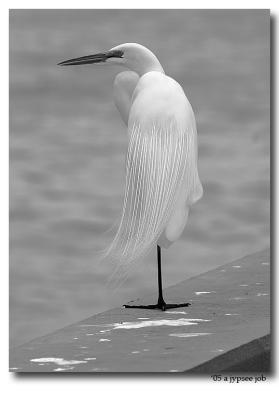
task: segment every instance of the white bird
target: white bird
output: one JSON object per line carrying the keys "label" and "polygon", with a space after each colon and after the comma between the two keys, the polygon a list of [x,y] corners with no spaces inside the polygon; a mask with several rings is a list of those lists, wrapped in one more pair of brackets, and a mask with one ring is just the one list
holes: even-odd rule
{"label": "white bird", "polygon": [[128,128],[128,149],[126,163],[126,179],[124,200],[121,220],[115,238],[104,254],[112,259],[118,267],[116,277],[123,277],[133,263],[143,257],[157,243],[158,276],[159,296],[157,305],[124,305],[130,308],[158,308],[162,310],[169,308],[188,306],[190,303],[172,304],[165,304],[162,292],[161,261],[161,247],[167,248],[181,236],[188,218],[189,207],[201,198],[203,192],[197,169],[197,135],[195,117],[191,106],[181,86],[173,79],[166,75],[158,59],[148,48],[135,43],[126,43],[117,46],[106,52],[68,60],[58,64],[63,66],[88,64],[119,65],[127,70],[117,75],[114,82],[114,102]]}

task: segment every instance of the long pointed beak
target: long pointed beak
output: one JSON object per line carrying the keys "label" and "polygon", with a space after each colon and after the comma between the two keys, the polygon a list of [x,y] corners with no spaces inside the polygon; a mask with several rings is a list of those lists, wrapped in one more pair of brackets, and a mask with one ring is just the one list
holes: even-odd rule
{"label": "long pointed beak", "polygon": [[119,50],[115,51],[110,51],[102,53],[98,53],[93,55],[90,55],[72,59],[67,60],[59,63],[58,65],[63,66],[77,65],[90,64],[104,62],[109,58],[113,58],[111,57],[118,58],[122,58],[123,56],[123,52]]}

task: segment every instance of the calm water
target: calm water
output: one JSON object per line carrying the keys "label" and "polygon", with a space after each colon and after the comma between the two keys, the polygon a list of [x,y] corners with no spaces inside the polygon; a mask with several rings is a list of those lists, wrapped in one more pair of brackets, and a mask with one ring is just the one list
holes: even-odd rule
{"label": "calm water", "polygon": [[123,11],[119,10],[97,11],[26,11],[11,12],[10,28],[10,244],[11,345],[16,345],[82,318],[146,294],[156,292],[156,266],[155,251],[137,266],[119,292],[113,293],[104,290],[109,268],[97,266],[97,252],[107,244],[112,236],[110,229],[120,214],[124,181],[124,166],[127,141],[125,129],[114,106],[111,93],[113,78],[118,69],[94,67],[66,68],[56,67],[59,61],[108,49],[122,42],[140,42],[155,52],[167,73],[181,83],[195,111],[199,136],[199,169],[204,188],[204,197],[191,211],[187,227],[181,239],[163,254],[164,282],[166,286],[211,269],[225,262],[266,247],[269,243],[269,38],[268,14],[263,11]]}

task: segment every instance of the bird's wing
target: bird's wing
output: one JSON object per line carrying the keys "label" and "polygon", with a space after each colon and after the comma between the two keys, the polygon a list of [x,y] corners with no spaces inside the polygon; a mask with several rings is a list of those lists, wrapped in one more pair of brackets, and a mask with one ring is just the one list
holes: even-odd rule
{"label": "bird's wing", "polygon": [[195,127],[190,124],[181,128],[175,119],[167,118],[163,123],[154,121],[147,127],[142,127],[140,123],[129,124],[129,143],[126,164],[126,180],[124,201],[121,221],[114,240],[106,252],[107,256],[112,258],[114,263],[118,266],[116,279],[120,278],[122,280],[131,265],[148,252],[157,241],[163,230],[170,216],[182,183],[186,184],[185,189],[191,197],[195,180],[196,158]]}
{"label": "bird's wing", "polygon": [[120,73],[115,77],[113,90],[113,94],[115,105],[119,112],[124,123],[128,126],[128,120],[130,111],[132,95],[139,80],[138,74],[132,71],[125,71]]}

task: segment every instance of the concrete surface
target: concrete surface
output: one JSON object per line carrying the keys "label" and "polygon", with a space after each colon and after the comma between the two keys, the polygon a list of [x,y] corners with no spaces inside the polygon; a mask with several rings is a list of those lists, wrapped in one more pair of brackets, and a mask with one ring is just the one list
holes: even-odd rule
{"label": "concrete surface", "polygon": [[[165,312],[152,310],[115,308],[89,318],[10,350],[10,371],[19,372],[162,372],[212,373],[222,371],[247,372],[268,372],[270,368],[270,286],[269,277],[270,273],[269,250],[265,250],[227,264],[216,269],[184,281],[164,290],[165,300],[169,302],[191,302],[191,306],[170,310]],[[148,304],[157,300],[153,297],[137,300],[138,304]]]}

